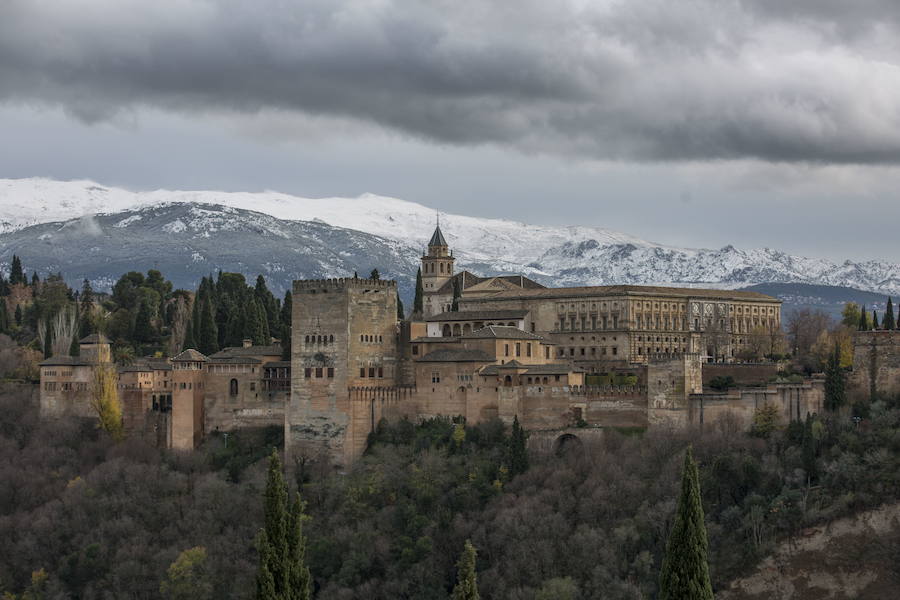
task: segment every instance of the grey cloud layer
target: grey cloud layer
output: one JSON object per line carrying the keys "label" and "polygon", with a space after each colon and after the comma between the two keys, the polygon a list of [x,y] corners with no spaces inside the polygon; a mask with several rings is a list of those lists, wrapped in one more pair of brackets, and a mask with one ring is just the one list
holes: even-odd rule
{"label": "grey cloud layer", "polygon": [[58,104],[85,121],[101,120],[146,106],[189,113],[220,109],[252,114],[271,110],[337,117],[377,124],[426,139],[453,144],[497,143],[524,151],[630,160],[705,160],[745,158],[834,163],[899,163],[900,159],[900,23],[896,1],[812,1],[645,0],[552,2],[528,0],[514,2],[305,0],[301,1],[174,0],[156,3],[143,0],[7,0],[0,4],[0,101]]}

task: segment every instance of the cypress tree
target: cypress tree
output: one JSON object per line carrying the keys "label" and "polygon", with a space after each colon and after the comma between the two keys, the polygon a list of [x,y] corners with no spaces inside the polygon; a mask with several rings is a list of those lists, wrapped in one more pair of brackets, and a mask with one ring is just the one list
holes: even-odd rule
{"label": "cypress tree", "polygon": [[423,312],[423,299],[424,291],[423,287],[421,267],[417,269],[413,313],[420,316]]}
{"label": "cypress tree", "polygon": [[708,542],[701,497],[698,470],[692,455],[692,450],[689,445],[685,454],[680,496],[674,524],[670,533],[660,575],[660,600],[714,600],[709,574],[708,558]]}
{"label": "cypress tree", "polygon": [[479,600],[480,596],[478,591],[476,573],[476,551],[470,540],[466,540],[464,549],[457,564],[457,582],[452,591],[452,600]]}
{"label": "cypress tree", "polygon": [[397,317],[398,321],[403,321],[405,317],[405,312],[402,300],[398,291],[397,296]]}
{"label": "cypress tree", "polygon": [[32,276],[31,283],[32,287],[37,288],[40,282],[40,280],[36,271],[34,271]]}
{"label": "cypress tree", "polygon": [[873,309],[872,314],[872,330],[876,330],[879,329],[879,324],[876,310]]}
{"label": "cypress tree", "polygon": [[13,255],[10,274],[10,285],[27,283],[20,259],[17,255]]}
{"label": "cypress tree", "polygon": [[80,300],[79,332],[78,334],[81,339],[93,333],[94,326],[92,318],[94,294],[90,282],[85,278],[83,283]]}
{"label": "cypress tree", "polygon": [[260,536],[265,544],[260,550],[260,567],[257,581],[267,584],[267,578],[271,577],[276,598],[287,598],[289,589],[288,535],[289,516],[287,510],[287,492],[281,469],[281,464],[276,450],[273,450],[269,463],[264,501],[264,528]]}
{"label": "cypress tree", "polygon": [[14,314],[14,319],[17,326],[21,326],[23,317],[21,305],[17,304]]}
{"label": "cypress tree", "polygon": [[218,329],[214,319],[212,307],[208,298],[204,302],[201,308],[199,336],[198,343],[200,352],[207,355],[217,352],[219,348],[218,341]]}
{"label": "cypress tree", "polygon": [[292,314],[292,294],[289,289],[285,294],[281,310],[281,331],[280,331],[282,350],[282,360],[290,360],[291,356],[291,344],[292,330],[291,326]]}
{"label": "cypress tree", "polygon": [[307,518],[304,512],[304,504],[297,493],[289,515],[288,538],[289,592],[286,597],[292,600],[309,600],[311,596],[311,574],[305,558],[306,553],[305,540],[302,531],[303,523]]}
{"label": "cypress tree", "polygon": [[529,461],[527,451],[527,434],[520,424],[515,414],[509,442],[508,450],[509,472],[512,478],[527,471],[529,465]]}
{"label": "cypress tree", "polygon": [[452,300],[451,311],[455,312],[458,311],[458,302],[461,295],[460,287],[458,278],[453,278],[452,282],[453,296]]}
{"label": "cypress tree", "polygon": [[883,320],[882,325],[885,330],[892,330],[896,328],[896,323],[895,319],[893,306],[891,297],[888,297],[887,303]]}
{"label": "cypress tree", "polygon": [[273,558],[272,549],[267,538],[265,530],[261,530],[258,535],[256,543],[259,555],[259,569],[256,580],[257,586],[257,600],[280,600],[282,597],[277,592],[274,578],[269,566]]}
{"label": "cypress tree", "polygon": [[859,331],[868,331],[867,313],[865,305],[863,305],[860,312],[859,325]]}
{"label": "cypress tree", "polygon": [[0,333],[7,333],[9,330],[9,321],[8,314],[5,301],[0,300]]}
{"label": "cypress tree", "polygon": [[845,389],[844,372],[840,365],[840,346],[836,341],[833,351],[829,357],[826,367],[825,374],[825,408],[830,411],[834,411],[840,408],[845,402]]}
{"label": "cypress tree", "polygon": [[802,443],[802,454],[804,470],[806,471],[809,484],[817,479],[816,450],[812,427],[813,419],[811,415],[807,413],[805,422],[803,426]]}

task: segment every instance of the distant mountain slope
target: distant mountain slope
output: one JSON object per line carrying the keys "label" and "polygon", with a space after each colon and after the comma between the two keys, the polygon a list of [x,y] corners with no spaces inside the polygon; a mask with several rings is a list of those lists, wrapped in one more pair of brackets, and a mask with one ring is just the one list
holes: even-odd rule
{"label": "distant mountain slope", "polygon": [[354,271],[366,277],[374,267],[387,278],[397,278],[404,296],[411,296],[417,262],[417,251],[392,240],[316,222],[284,221],[256,212],[217,205],[162,204],[112,214],[37,225],[0,235],[0,255],[7,259],[14,253],[26,257],[25,268],[45,273],[61,271],[69,282],[76,283],[86,277],[99,288],[108,288],[123,272],[158,268],[178,287],[194,288],[201,277],[220,270],[242,272],[249,276],[264,274],[275,291],[283,292],[293,279],[353,276]]}
{"label": "distant mountain slope", "polygon": [[[482,274],[523,273],[547,285],[670,284],[736,288],[763,283],[797,283],[845,287],[900,296],[900,263],[884,261],[845,262],[838,264],[827,260],[795,256],[768,248],[744,250],[728,245],[720,249],[672,248],[599,227],[547,227],[510,221],[441,214],[442,227],[460,266]],[[113,213],[163,204],[210,204],[254,211],[285,221],[313,221],[370,234],[419,253],[433,230],[436,212],[416,203],[373,195],[350,198],[308,199],[274,192],[232,193],[209,191],[155,191],[138,193],[85,181],[62,182],[43,179],[0,180],[0,231],[13,232],[30,225],[103,212]]]}

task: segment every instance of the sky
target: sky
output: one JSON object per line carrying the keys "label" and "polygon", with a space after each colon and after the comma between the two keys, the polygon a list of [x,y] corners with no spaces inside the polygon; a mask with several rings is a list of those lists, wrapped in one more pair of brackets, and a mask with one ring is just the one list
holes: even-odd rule
{"label": "sky", "polygon": [[259,0],[2,0],[0,12],[0,177],[82,178],[133,189],[275,190],[313,197],[375,193],[414,201],[448,212],[540,223],[598,225],[666,244],[697,247],[769,247],[830,259],[900,259],[900,8],[897,0],[582,0],[494,2],[459,0]]}

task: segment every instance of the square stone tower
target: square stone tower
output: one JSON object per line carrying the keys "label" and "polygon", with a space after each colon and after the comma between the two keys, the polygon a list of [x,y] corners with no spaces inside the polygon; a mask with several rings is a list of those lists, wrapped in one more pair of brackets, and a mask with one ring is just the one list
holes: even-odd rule
{"label": "square stone tower", "polygon": [[301,455],[327,459],[338,465],[347,465],[363,452],[372,424],[367,412],[353,404],[350,388],[385,388],[395,386],[399,375],[397,289],[395,281],[345,278],[341,279],[295,281],[293,285],[291,395],[285,418],[285,450],[289,460]]}

